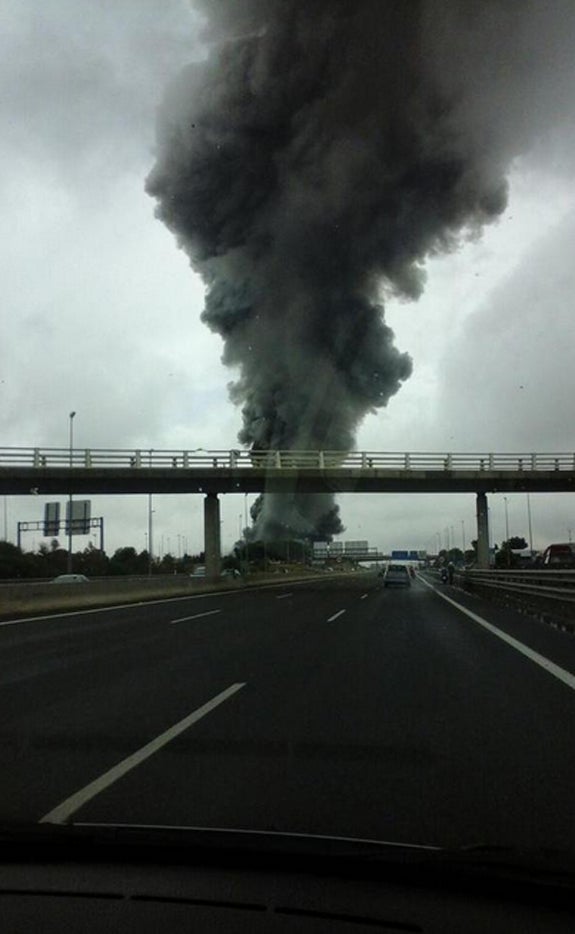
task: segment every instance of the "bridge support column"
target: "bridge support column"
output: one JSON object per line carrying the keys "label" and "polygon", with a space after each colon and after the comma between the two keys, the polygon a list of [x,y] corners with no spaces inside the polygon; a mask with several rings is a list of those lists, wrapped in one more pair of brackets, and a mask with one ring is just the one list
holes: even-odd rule
{"label": "bridge support column", "polygon": [[218,497],[215,493],[209,493],[204,500],[204,530],[205,552],[206,574],[207,578],[216,578],[220,576],[221,566],[220,525],[220,505]]}
{"label": "bridge support column", "polygon": [[487,495],[482,492],[476,494],[477,535],[477,564],[480,569],[488,569],[490,564],[489,547],[489,529],[488,510]]}

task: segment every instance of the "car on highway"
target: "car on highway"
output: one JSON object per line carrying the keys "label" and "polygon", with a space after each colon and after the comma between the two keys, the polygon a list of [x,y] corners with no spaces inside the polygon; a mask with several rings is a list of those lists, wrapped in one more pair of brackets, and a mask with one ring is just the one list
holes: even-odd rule
{"label": "car on highway", "polygon": [[50,583],[55,584],[72,584],[89,582],[89,578],[82,574],[63,574],[65,575],[60,575],[50,581]]}
{"label": "car on highway", "polygon": [[539,563],[541,567],[560,570],[561,569],[575,569],[575,543],[569,542],[567,543],[558,543],[549,545],[544,551]]}
{"label": "car on highway", "polygon": [[405,565],[395,564],[389,564],[384,572],[383,587],[400,586],[411,587],[411,582],[410,575],[408,569]]}
{"label": "car on highway", "polygon": [[[234,568],[227,568],[222,571],[220,575],[221,578],[226,578],[237,579],[241,577],[240,572]],[[207,577],[206,567],[202,565],[198,565],[190,575],[191,578],[199,579],[203,579]]]}

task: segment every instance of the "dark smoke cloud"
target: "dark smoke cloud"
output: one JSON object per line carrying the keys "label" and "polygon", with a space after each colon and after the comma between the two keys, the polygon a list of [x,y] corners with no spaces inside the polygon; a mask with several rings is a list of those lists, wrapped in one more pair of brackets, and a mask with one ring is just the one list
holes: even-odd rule
{"label": "dark smoke cloud", "polygon": [[250,515],[253,522],[253,529],[243,531],[252,540],[257,540],[265,528],[265,537],[269,540],[283,540],[294,537],[315,541],[331,540],[334,534],[344,530],[338,515],[339,507],[334,503],[332,495],[328,493],[316,494],[299,494],[285,495],[260,494],[250,508]]}
{"label": "dark smoke cloud", "polygon": [[[385,0],[208,0],[194,5],[206,14],[207,59],[189,67],[171,87],[159,118],[157,162],[147,181],[148,192],[158,199],[158,216],[173,230],[208,287],[203,320],[224,339],[224,362],[240,371],[229,393],[244,415],[239,441],[256,449],[352,449],[356,429],[366,414],[386,405],[412,371],[411,359],[394,346],[392,330],[384,323],[383,298],[393,294],[416,300],[424,285],[423,263],[428,256],[455,248],[461,236],[475,235],[505,209],[507,190],[505,175],[512,161],[543,129],[548,115],[557,122],[570,101],[572,66],[573,5],[562,3]],[[266,496],[257,519],[258,532],[271,537],[287,526],[294,533],[332,535],[342,527],[332,498]]]}

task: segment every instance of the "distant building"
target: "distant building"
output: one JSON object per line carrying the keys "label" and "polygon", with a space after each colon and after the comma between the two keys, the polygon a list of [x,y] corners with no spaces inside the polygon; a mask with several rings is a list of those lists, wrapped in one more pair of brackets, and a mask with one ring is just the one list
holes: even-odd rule
{"label": "distant building", "polygon": [[344,552],[346,556],[351,557],[359,555],[366,555],[368,552],[368,541],[364,540],[349,540],[344,543]]}
{"label": "distant building", "polygon": [[337,541],[335,542],[331,542],[329,546],[329,554],[332,556],[338,556],[342,555],[344,550],[342,541]]}

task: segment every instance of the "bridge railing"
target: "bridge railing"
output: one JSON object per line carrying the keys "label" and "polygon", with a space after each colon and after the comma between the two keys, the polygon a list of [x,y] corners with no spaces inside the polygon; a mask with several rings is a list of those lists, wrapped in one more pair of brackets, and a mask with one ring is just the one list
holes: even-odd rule
{"label": "bridge railing", "polygon": [[355,451],[285,451],[207,450],[200,448],[184,450],[126,449],[44,448],[0,447],[0,468],[30,467],[39,469],[65,467],[83,468],[180,469],[217,469],[221,468],[244,469],[259,468],[272,469],[318,469],[327,470],[339,468],[354,469],[363,471],[378,470],[407,472],[422,471],[444,472],[457,471],[527,471],[575,471],[575,453],[459,453]]}

